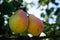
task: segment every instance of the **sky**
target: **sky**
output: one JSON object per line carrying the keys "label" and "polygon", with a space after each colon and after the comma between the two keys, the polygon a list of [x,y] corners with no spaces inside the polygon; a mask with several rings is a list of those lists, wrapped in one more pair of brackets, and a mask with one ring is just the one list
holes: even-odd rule
{"label": "sky", "polygon": [[[33,14],[34,15],[40,19],[44,21],[46,21],[46,19],[41,17],[41,15],[40,17],[41,13],[44,13],[46,16],[46,11],[47,5],[44,6],[40,5],[40,6],[37,10],[38,5],[39,7],[38,2],[39,0],[34,1],[36,0],[25,0],[23,1],[29,4],[27,5],[28,11],[26,11],[30,14]],[[48,9],[49,9],[53,7],[54,9],[52,13],[51,11],[51,13],[53,17],[53,19],[49,18],[49,21],[47,21],[51,24],[55,23],[57,16],[53,15],[54,13],[57,9],[58,8],[60,8],[60,4],[60,0],[55,0],[56,3],[59,3],[59,5],[56,6],[56,5],[51,2],[49,2],[48,7],[49,5]],[[33,2],[35,4],[32,6],[28,3],[30,3]],[[24,2],[24,4],[25,4],[25,3]],[[44,10],[41,10],[42,9]]]}
{"label": "sky", "polygon": [[[34,15],[38,18],[44,21],[46,21],[46,19],[41,17],[41,15],[40,17],[41,13],[44,13],[46,17],[46,11],[47,5],[44,6],[40,5],[40,6],[37,10],[38,4],[38,2],[39,0],[34,1],[36,0],[25,0],[23,1],[29,4],[27,5],[28,11],[26,11],[30,14],[33,14]],[[57,16],[52,14],[54,14],[54,12],[58,9],[56,8],[60,8],[60,0],[55,0],[56,4],[57,3],[59,4],[57,6],[51,2],[49,2],[48,7],[49,5],[48,9],[51,9],[53,6],[54,9],[51,13],[51,14],[53,18],[54,19],[51,18],[50,17],[48,22],[51,24],[54,24],[56,20]],[[46,34],[42,32],[40,35],[41,36],[46,36]],[[28,3],[30,3],[33,2],[35,4],[32,6]],[[27,34],[31,37],[33,36],[31,34]],[[25,4],[24,2],[23,4]],[[42,9],[44,10],[41,10]],[[58,28],[58,27],[57,26],[57,28]]]}

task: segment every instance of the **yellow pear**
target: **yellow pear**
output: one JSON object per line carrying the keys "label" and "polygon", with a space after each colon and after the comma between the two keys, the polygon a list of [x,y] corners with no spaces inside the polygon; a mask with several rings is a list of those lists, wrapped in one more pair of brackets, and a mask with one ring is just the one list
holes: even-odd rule
{"label": "yellow pear", "polygon": [[28,18],[26,14],[23,10],[17,10],[14,15],[11,16],[9,20],[9,25],[11,30],[16,33],[20,33],[24,32],[27,28],[28,24]]}
{"label": "yellow pear", "polygon": [[44,25],[42,21],[38,18],[32,14],[29,14],[29,22],[28,29],[28,33],[32,34],[34,36],[38,36],[44,29]]}

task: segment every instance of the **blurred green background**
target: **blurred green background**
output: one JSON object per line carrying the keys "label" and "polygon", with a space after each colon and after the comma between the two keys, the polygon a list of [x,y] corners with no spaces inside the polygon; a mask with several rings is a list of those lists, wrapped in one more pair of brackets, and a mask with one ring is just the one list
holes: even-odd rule
{"label": "blurred green background", "polygon": [[[18,38],[18,40],[20,39],[23,40],[60,40],[60,2],[59,4],[60,0],[0,0],[0,38]],[[32,13],[36,15],[34,16],[36,16],[42,20],[44,24],[44,31],[40,34],[42,35],[37,36],[37,37],[29,35],[24,36],[23,34],[23,36],[19,34],[16,34],[11,31],[9,27],[9,17],[14,14],[15,11],[19,9],[22,9],[23,10],[27,13]],[[38,11],[38,12],[37,13],[37,11]]]}

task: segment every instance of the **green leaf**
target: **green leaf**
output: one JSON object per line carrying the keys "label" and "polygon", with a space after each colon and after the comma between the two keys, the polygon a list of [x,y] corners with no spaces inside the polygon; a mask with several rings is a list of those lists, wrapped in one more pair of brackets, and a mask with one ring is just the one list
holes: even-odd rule
{"label": "green leaf", "polygon": [[46,28],[45,26],[44,33],[47,33],[51,28],[52,27],[48,26]]}
{"label": "green leaf", "polygon": [[13,1],[14,0],[5,0],[9,3]]}
{"label": "green leaf", "polygon": [[53,13],[54,8],[50,8],[52,9],[46,9],[46,10],[48,17],[51,13],[52,11]]}
{"label": "green leaf", "polygon": [[45,18],[43,17],[45,17],[44,13],[41,13],[41,17]]}
{"label": "green leaf", "polygon": [[5,1],[5,3],[4,1],[2,5],[0,5],[0,11],[4,16],[4,14],[8,14],[8,16],[10,12],[11,14],[14,10],[15,12],[15,8],[12,4]]}
{"label": "green leaf", "polygon": [[22,0],[17,0],[21,3],[24,1]]}

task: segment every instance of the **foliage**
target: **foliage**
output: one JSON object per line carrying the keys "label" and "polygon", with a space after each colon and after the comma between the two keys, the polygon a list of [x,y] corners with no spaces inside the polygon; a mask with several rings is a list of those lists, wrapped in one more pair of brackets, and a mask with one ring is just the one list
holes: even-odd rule
{"label": "foliage", "polygon": [[[24,39],[28,39],[28,38],[32,40],[30,37],[27,37],[27,36],[22,36],[20,34],[14,34],[14,33],[12,33],[12,31],[10,30],[8,22],[9,23],[9,18],[6,17],[6,19],[4,15],[8,15],[8,17],[9,17],[14,14],[13,13],[15,11],[19,9],[21,9],[24,10],[26,12],[27,11],[27,7],[23,7],[22,1],[23,2],[23,0],[18,0],[18,1],[15,1],[15,0],[12,1],[10,2],[8,2],[9,0],[3,0],[3,3],[2,4],[0,4],[0,13],[2,13],[0,14],[0,36],[1,38],[18,38],[21,37],[23,39],[24,38]],[[60,40],[60,38],[58,38],[56,37],[56,38],[54,37],[53,39],[52,36],[59,36],[60,37],[60,8],[57,8],[57,11],[53,15],[57,16],[56,21],[55,21],[57,23],[51,24],[48,22],[49,18],[54,18],[51,16],[51,12],[54,10],[54,8],[48,9],[47,7],[46,12],[48,13],[45,15],[44,13],[41,14],[41,17],[45,18],[47,20],[42,22],[44,22],[44,26],[45,26],[44,32],[48,36],[46,38],[50,39],[50,40],[57,40],[57,39]],[[44,5],[46,4],[48,5],[49,2],[51,2],[54,3],[55,5],[58,5],[59,4],[54,2],[54,0],[39,0],[39,4]],[[7,21],[8,23],[5,25],[5,21]],[[43,40],[44,40],[45,35],[44,37],[40,37],[43,38]],[[32,38],[34,39],[35,37]],[[47,18],[45,18],[47,16]],[[59,28],[57,29],[57,27]],[[37,36],[36,38],[38,38]],[[22,7],[21,6],[22,6]],[[50,17],[51,16],[51,17]],[[19,36],[20,35],[20,36]],[[50,36],[51,36],[51,37]],[[49,38],[48,37],[49,37]]]}

